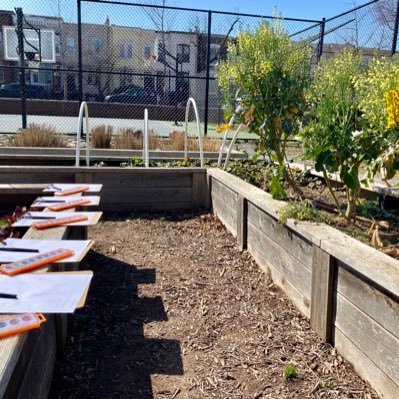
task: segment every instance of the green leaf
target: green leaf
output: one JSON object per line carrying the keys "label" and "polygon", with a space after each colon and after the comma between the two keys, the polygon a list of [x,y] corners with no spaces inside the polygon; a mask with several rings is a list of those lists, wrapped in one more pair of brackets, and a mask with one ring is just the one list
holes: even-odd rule
{"label": "green leaf", "polygon": [[332,154],[331,151],[321,151],[316,158],[315,170],[319,172],[324,170],[324,169],[330,172],[334,171],[335,167],[334,159]]}
{"label": "green leaf", "polygon": [[275,175],[277,176],[273,176],[272,179],[270,186],[269,185],[270,192],[275,199],[283,199],[286,197],[286,193],[282,184],[280,180],[279,176]]}
{"label": "green leaf", "polygon": [[359,183],[358,174],[355,172],[347,172],[343,174],[342,179],[344,183],[349,189],[354,190],[358,188],[360,184]]}
{"label": "green leaf", "polygon": [[258,159],[260,156],[260,154],[258,153],[254,153],[254,155],[252,157],[252,162],[255,163],[256,163]]}

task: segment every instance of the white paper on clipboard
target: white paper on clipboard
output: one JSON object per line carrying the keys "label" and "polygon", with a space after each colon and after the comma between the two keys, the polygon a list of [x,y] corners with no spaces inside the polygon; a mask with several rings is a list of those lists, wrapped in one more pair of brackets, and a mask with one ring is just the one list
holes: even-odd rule
{"label": "white paper on clipboard", "polygon": [[31,312],[54,313],[73,313],[75,310],[82,296],[90,283],[93,274],[89,271],[85,273],[28,273],[17,275],[12,277],[4,275],[0,275],[0,293],[11,293],[17,295],[17,299],[10,299],[0,298],[0,313],[27,313]]}

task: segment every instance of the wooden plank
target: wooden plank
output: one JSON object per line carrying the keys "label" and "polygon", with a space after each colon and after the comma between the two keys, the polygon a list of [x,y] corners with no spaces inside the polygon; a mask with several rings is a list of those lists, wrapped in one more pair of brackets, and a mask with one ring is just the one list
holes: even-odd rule
{"label": "wooden plank", "polygon": [[[222,183],[231,190],[244,197],[251,203],[269,215],[278,220],[278,212],[280,208],[286,205],[286,202],[276,200],[268,193],[220,169],[214,168],[209,168],[207,171],[208,175],[212,177],[214,181],[218,181]],[[320,226],[306,222],[302,223],[296,223],[292,220],[288,220],[286,224],[291,230],[297,232],[299,235],[304,237],[310,242],[320,245],[320,237],[333,237],[336,230],[329,226]]]}
{"label": "wooden plank", "polygon": [[334,345],[335,347],[347,361],[351,363],[358,374],[368,382],[381,398],[390,399],[395,399],[399,398],[399,386],[391,379],[378,367],[344,334],[337,328],[334,329]]}
{"label": "wooden plank", "polygon": [[270,276],[273,282],[282,289],[282,290],[290,299],[298,309],[305,317],[309,318],[310,314],[310,303],[308,298],[301,292],[279,271],[249,242],[248,245],[248,250],[254,258],[256,262],[268,276]]}
{"label": "wooden plank", "polygon": [[179,202],[192,202],[192,187],[162,187],[141,188],[141,189],[126,187],[115,189],[111,189],[106,185],[101,194],[101,205],[110,203],[115,204],[124,204],[129,203],[131,204],[148,202],[148,203]]}
{"label": "wooden plank", "polygon": [[215,194],[213,192],[212,194],[213,211],[215,215],[216,214],[221,221],[234,237],[238,236],[237,235],[237,214],[236,209],[231,208],[225,204],[225,202]]}
{"label": "wooden plank", "polygon": [[312,243],[305,237],[300,235],[295,231],[293,231],[288,227],[278,222],[278,220],[261,209],[249,202],[248,207],[248,221],[268,236],[294,256],[310,270],[312,269],[313,249]]}
{"label": "wooden plank", "polygon": [[206,175],[195,174],[193,175],[192,176],[192,205],[194,209],[200,208],[204,208],[205,207],[205,203],[208,196],[207,187]]}
{"label": "wooden plank", "polygon": [[32,183],[36,184],[41,183],[48,183],[54,181],[61,183],[74,183],[74,176],[72,173],[68,174],[53,172],[49,170],[45,172],[38,172],[38,173],[30,171],[19,171],[19,167],[15,167],[14,171],[11,171],[6,174],[0,173],[0,184],[4,184],[12,182],[18,184],[25,184]]}
{"label": "wooden plank", "polygon": [[251,247],[254,248],[270,263],[299,291],[309,300],[311,296],[311,272],[298,259],[294,257],[282,247],[277,244],[260,230],[250,223],[248,223],[248,239],[247,237],[248,247],[251,243]]}
{"label": "wooden plank", "polygon": [[334,268],[333,259],[329,254],[322,250],[318,246],[314,246],[312,278],[311,297],[310,323],[313,330],[326,342],[331,342],[332,320],[333,298],[333,290]]}
{"label": "wooden plank", "polygon": [[210,175],[206,174],[207,193],[204,204],[204,209],[208,211],[212,211],[212,200],[211,196],[212,188],[212,178]]}
{"label": "wooden plank", "polygon": [[332,255],[338,260],[345,264],[347,269],[389,296],[395,298],[399,298],[399,261],[394,259],[371,247],[351,237],[336,230],[335,236],[321,241],[321,248]]}
{"label": "wooden plank", "polygon": [[192,204],[191,199],[190,201],[172,202],[158,202],[150,203],[146,202],[128,203],[127,202],[118,204],[116,210],[115,203],[102,203],[100,207],[101,211],[118,212],[125,212],[148,211],[166,211],[183,210],[187,210],[192,209]]}
{"label": "wooden plank", "polygon": [[367,315],[361,311],[340,294],[338,293],[336,299],[336,312],[334,321],[334,325],[347,337],[379,368],[399,386],[399,339],[388,332]]}
{"label": "wooden plank", "polygon": [[86,170],[80,170],[80,171],[75,173],[75,183],[92,183],[93,181],[93,173],[90,172]]}
{"label": "wooden plank", "polygon": [[192,173],[180,174],[174,174],[171,172],[168,174],[160,174],[155,172],[151,175],[147,174],[130,174],[130,175],[115,173],[113,175],[93,173],[93,183],[100,183],[104,185],[104,189],[110,188],[114,189],[121,188],[139,188],[176,187],[192,187]]}
{"label": "wooden plank", "polygon": [[241,251],[247,248],[247,222],[248,220],[247,215],[247,211],[248,207],[247,204],[247,200],[242,196],[238,194],[237,205],[237,239],[238,245]]}
{"label": "wooden plank", "polygon": [[214,193],[215,194],[224,201],[226,205],[230,207],[235,209],[237,205],[237,200],[238,196],[237,193],[230,189],[220,182],[216,180],[214,180],[212,184],[212,194]]}
{"label": "wooden plank", "polygon": [[363,281],[345,269],[342,263],[337,260],[337,269],[336,290],[348,300],[366,314],[388,331],[399,339],[399,303],[385,295],[369,284]]}

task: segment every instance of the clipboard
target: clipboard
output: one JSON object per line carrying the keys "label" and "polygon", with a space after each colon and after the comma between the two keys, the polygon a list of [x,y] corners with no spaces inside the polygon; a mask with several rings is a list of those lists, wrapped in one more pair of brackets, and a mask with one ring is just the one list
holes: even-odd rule
{"label": "clipboard", "polygon": [[[60,272],[34,273],[26,273],[11,277],[4,275],[0,275],[0,286],[2,291],[7,288],[7,292],[18,295],[16,299],[0,299],[1,307],[2,311],[7,314],[33,313],[54,314],[63,314],[72,313],[78,308],[83,307],[86,301],[88,292],[93,274],[90,270],[82,271]],[[77,280],[71,278],[69,279],[65,276],[80,276],[84,277]]]}
{"label": "clipboard", "polygon": [[[84,307],[87,297],[88,292],[90,287],[90,284],[88,284],[81,297],[76,307],[76,309],[80,309],[80,308]],[[74,274],[86,274],[93,275],[93,272],[90,270],[84,270],[82,271],[61,272],[55,272],[58,274],[63,274],[67,275]]]}

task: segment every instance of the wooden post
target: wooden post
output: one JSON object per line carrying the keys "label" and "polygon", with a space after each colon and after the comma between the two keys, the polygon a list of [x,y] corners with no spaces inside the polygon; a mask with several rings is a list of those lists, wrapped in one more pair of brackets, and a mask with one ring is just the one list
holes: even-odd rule
{"label": "wooden post", "polygon": [[313,260],[312,275],[311,298],[310,323],[313,330],[326,342],[331,342],[332,320],[333,296],[334,266],[333,257],[328,253],[322,250],[319,246],[313,245]]}
{"label": "wooden post", "polygon": [[237,240],[239,247],[241,251],[247,248],[247,199],[240,195],[238,195],[237,204]]}
{"label": "wooden post", "polygon": [[208,193],[207,194],[206,174],[198,173],[193,173],[192,178],[192,208],[195,209],[202,208],[206,207],[206,200]]}
{"label": "wooden post", "polygon": [[205,210],[212,212],[212,176],[210,176],[207,172],[206,177],[206,194],[204,206]]}

